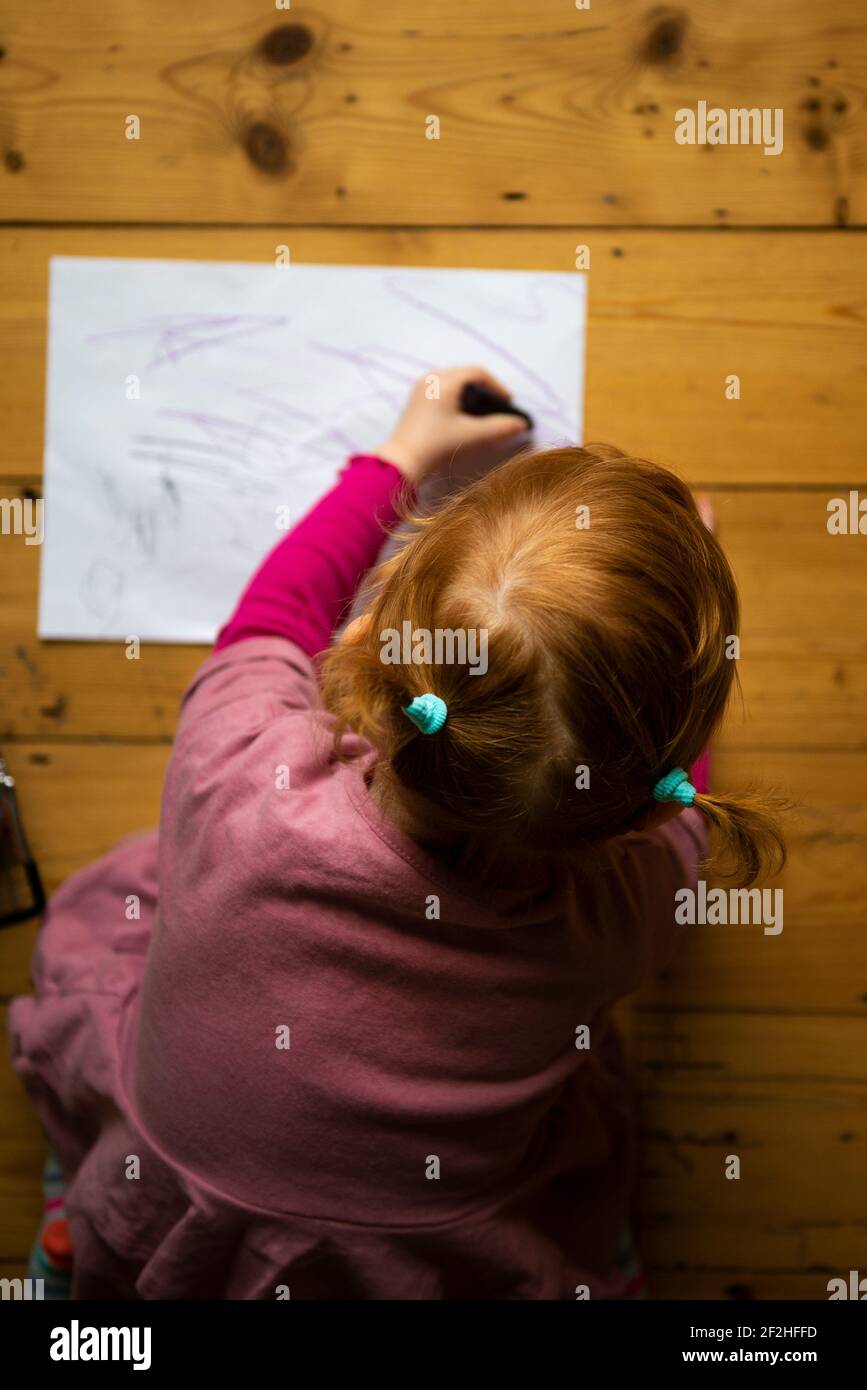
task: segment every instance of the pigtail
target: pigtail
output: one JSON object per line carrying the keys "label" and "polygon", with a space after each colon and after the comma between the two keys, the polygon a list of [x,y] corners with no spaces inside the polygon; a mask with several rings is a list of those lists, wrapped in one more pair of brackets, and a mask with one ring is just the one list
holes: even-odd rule
{"label": "pigtail", "polygon": [[693,804],[705,815],[712,829],[711,851],[707,865],[712,865],[716,876],[734,882],[739,886],[749,886],[757,880],[773,876],[781,871],[786,861],[786,848],[778,818],[791,806],[783,798],[773,794],[762,796],[752,792],[730,797],[708,792],[696,794]]}

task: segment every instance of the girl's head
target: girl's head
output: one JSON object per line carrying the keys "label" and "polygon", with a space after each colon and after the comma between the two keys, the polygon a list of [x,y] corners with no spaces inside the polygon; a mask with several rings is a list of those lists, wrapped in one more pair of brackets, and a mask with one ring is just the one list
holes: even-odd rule
{"label": "girl's head", "polygon": [[[737,673],[730,640],[738,634],[739,604],[733,576],[719,544],[702,522],[688,488],[670,472],[603,446],[519,455],[423,520],[374,576],[367,614],[325,658],[324,700],[337,717],[337,737],[351,727],[379,750],[378,769],[423,839],[454,832],[506,852],[569,852],[639,826],[653,807],[652,788],[669,768],[691,766],[719,724]],[[699,795],[696,802],[720,832],[735,876],[748,883],[783,854],[774,823],[755,800]],[[439,694],[449,708],[446,723],[436,734],[422,734],[402,711],[415,696],[428,692]]]}

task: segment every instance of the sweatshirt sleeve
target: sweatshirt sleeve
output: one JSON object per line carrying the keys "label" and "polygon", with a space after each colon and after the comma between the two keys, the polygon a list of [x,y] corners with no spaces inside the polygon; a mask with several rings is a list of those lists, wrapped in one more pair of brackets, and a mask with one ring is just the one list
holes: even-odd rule
{"label": "sweatshirt sleeve", "polygon": [[628,870],[635,895],[642,945],[642,977],[647,979],[670,963],[685,930],[676,922],[677,894],[685,889],[696,891],[700,864],[708,851],[707,823],[698,808],[688,808],[653,832],[628,835],[622,842],[631,862]]}
{"label": "sweatshirt sleeve", "polygon": [[374,564],[384,539],[384,528],[399,520],[396,502],[401,493],[413,499],[413,487],[393,464],[372,455],[353,455],[334,488],[315,506],[271,552],[248,585],[231,620],[221,629],[214,648],[218,652],[246,638],[281,637],[291,641],[310,658],[326,648],[340,619],[350,605],[363,574]]}

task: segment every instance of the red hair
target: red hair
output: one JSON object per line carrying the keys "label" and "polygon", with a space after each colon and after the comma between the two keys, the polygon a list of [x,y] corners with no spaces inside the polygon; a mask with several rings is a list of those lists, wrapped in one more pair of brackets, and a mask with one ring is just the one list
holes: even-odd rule
{"label": "red hair", "polygon": [[[739,601],[732,572],[716,537],[704,526],[687,485],[665,469],[604,446],[519,454],[429,517],[418,518],[397,552],[373,573],[364,630],[333,647],[324,659],[323,695],[336,720],[337,748],[347,728],[365,737],[378,751],[377,769],[425,839],[456,833],[499,852],[565,852],[627,831],[652,807],[652,786],[671,767],[690,767],[719,726],[737,674],[727,641],[738,633]],[[717,831],[733,877],[745,884],[782,864],[785,850],[773,817],[760,798],[707,795],[695,799]],[[483,675],[465,664],[387,663],[382,659],[385,634],[409,622],[414,630],[487,632],[487,669]],[[440,695],[449,709],[440,732],[425,737],[405,715],[402,708],[425,691]],[[589,772],[589,786],[577,786],[581,766]]]}

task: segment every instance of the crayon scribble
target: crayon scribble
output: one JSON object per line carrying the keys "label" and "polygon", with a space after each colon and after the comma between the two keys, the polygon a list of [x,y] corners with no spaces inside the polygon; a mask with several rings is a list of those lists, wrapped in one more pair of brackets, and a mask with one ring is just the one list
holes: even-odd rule
{"label": "crayon scribble", "polygon": [[106,339],[154,337],[156,356],[147,364],[147,368],[156,368],[168,362],[176,363],[183,358],[251,335],[270,331],[285,326],[289,319],[280,315],[219,315],[186,314],[157,316],[138,325],[91,334],[85,341],[94,344]]}

